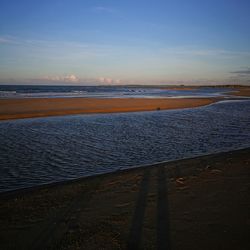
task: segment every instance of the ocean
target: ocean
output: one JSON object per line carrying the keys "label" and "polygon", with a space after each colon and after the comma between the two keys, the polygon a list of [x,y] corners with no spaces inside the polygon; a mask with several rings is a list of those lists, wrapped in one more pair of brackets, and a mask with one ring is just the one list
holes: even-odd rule
{"label": "ocean", "polygon": [[[218,96],[225,95],[223,88],[208,88],[204,87],[191,90],[183,90],[155,88],[142,87],[124,86],[55,86],[13,85],[0,85],[0,98],[69,98],[73,97],[90,98],[155,98],[174,97],[172,98],[193,97],[213,97]],[[228,89],[229,92],[233,89]]]}

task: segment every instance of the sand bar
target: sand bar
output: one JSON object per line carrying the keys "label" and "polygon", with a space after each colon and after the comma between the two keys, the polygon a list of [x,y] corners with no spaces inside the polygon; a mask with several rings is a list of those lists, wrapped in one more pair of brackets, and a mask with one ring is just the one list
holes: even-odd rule
{"label": "sand bar", "polygon": [[138,98],[114,98],[110,99],[100,98],[51,98],[26,98],[22,99],[0,99],[0,120],[26,118],[39,117],[52,116],[76,114],[104,113],[127,112],[160,110],[188,108],[201,106],[211,104],[219,99],[213,98],[188,98],[180,99],[168,98],[160,99]]}
{"label": "sand bar", "polygon": [[250,87],[242,87],[240,88],[236,88],[236,90],[232,92],[231,91],[231,95],[238,96],[250,97]]}
{"label": "sand bar", "polygon": [[134,249],[160,249],[159,245],[164,249],[182,249],[202,249],[206,250],[215,249],[250,249],[249,232],[250,225],[249,221],[250,201],[249,197],[250,149],[236,151],[182,160],[92,177],[13,192],[0,194],[0,249]]}
{"label": "sand bar", "polygon": [[178,90],[183,91],[181,90],[190,91],[196,90],[200,88],[199,86],[183,86],[173,87],[167,86],[169,87],[161,87],[161,89],[168,90]]}

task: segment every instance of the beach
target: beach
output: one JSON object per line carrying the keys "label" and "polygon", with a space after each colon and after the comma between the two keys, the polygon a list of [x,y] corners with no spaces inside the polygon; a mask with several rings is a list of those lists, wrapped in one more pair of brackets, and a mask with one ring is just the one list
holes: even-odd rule
{"label": "beach", "polygon": [[249,157],[250,149],[241,150],[181,160],[96,176],[15,191],[0,194],[0,249],[132,249],[182,249],[249,249],[248,233],[250,228],[249,219],[250,202],[249,197],[249,167],[250,161]]}
{"label": "beach", "polygon": [[[39,177],[51,180],[44,185],[34,184],[30,187],[0,193],[0,249],[162,249],[250,249],[248,237],[250,226],[249,210],[250,206],[249,194],[250,148],[178,160],[127,169],[116,167],[117,162],[130,162],[131,166],[134,159],[144,160],[149,154],[157,162],[163,154],[165,160],[179,152],[181,158],[209,152],[220,152],[227,148],[243,148],[244,144],[242,140],[249,140],[247,126],[248,106],[237,102],[220,102],[214,105],[198,109],[158,113],[138,114],[127,115],[120,120],[122,114],[112,119],[108,116],[98,120],[95,116],[89,116],[82,120],[76,117],[64,117],[56,119],[53,124],[45,119],[36,120],[35,128],[31,120],[2,122],[2,157],[4,163],[3,174],[12,184],[19,184],[23,178],[29,182],[37,177],[30,174],[38,171]],[[168,109],[180,109],[204,106],[222,100],[224,97],[188,98],[77,98],[19,98],[0,99],[0,120],[80,114],[108,113],[146,111],[158,111]],[[66,172],[71,176],[86,168],[92,170],[92,176],[60,181],[56,181],[56,177]],[[98,167],[108,169],[112,172],[102,174],[98,171]],[[237,94],[247,96],[247,91],[243,89]],[[110,135],[118,139],[112,143]],[[188,136],[192,136],[192,144],[189,144]],[[224,141],[223,147],[215,148]],[[119,126],[129,123],[131,127]],[[101,160],[107,158],[109,165]],[[231,96],[233,100],[240,98]],[[4,185],[9,186],[8,181]]]}
{"label": "beach", "polygon": [[[85,98],[77,97],[62,97],[54,98],[56,97],[47,98],[49,97],[25,98],[6,98],[0,99],[0,120],[18,119],[27,118],[68,115],[81,114],[110,113],[128,112],[149,111],[175,109],[192,108],[207,105],[218,101],[223,100],[223,96],[213,97],[182,97],[175,98],[163,97],[155,98],[135,97],[115,98],[83,97]],[[250,97],[250,91],[249,87],[245,87],[233,87],[233,91],[229,93],[233,98],[237,98],[241,96],[246,97]],[[197,87],[179,86],[181,87],[162,87],[160,89],[174,91],[176,90],[181,91],[185,91],[186,95],[190,90],[190,95],[192,95],[192,91],[200,88]],[[223,87],[220,89],[225,89],[225,93],[229,91],[228,87]]]}
{"label": "beach", "polygon": [[25,98],[21,99],[0,99],[0,120],[14,119],[38,117],[65,115],[80,114],[104,113],[128,112],[162,110],[171,109],[191,108],[210,104],[216,101],[218,99],[208,98],[188,98],[184,99],[162,98],[155,99],[143,98],[105,98],[101,99],[97,98]]}
{"label": "beach", "polygon": [[250,54],[249,15],[250,1],[183,1],[48,1],[14,1],[1,1],[0,16],[1,31],[0,38],[0,250],[122,250],[152,249],[165,250],[250,250],[250,167]]}

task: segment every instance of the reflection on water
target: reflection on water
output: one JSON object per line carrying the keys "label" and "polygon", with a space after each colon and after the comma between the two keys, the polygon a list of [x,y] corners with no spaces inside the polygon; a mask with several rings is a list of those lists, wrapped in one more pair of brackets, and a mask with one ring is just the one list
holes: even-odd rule
{"label": "reflection on water", "polygon": [[231,150],[250,146],[250,101],[229,101],[192,109],[116,114],[92,115],[84,115],[42,118],[0,122],[0,191],[15,189],[46,183],[113,171],[119,168],[127,168],[135,166],[195,156],[210,153]]}

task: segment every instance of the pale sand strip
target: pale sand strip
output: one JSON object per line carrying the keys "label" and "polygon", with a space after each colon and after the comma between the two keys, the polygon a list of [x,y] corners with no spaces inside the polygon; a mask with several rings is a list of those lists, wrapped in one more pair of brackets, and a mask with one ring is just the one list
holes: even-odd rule
{"label": "pale sand strip", "polygon": [[167,98],[161,99],[131,98],[114,98],[108,99],[100,98],[27,98],[25,99],[0,99],[0,120],[27,118],[64,115],[77,114],[104,113],[127,112],[160,110],[189,108],[207,105],[219,100],[215,98],[196,98],[174,99]]}

